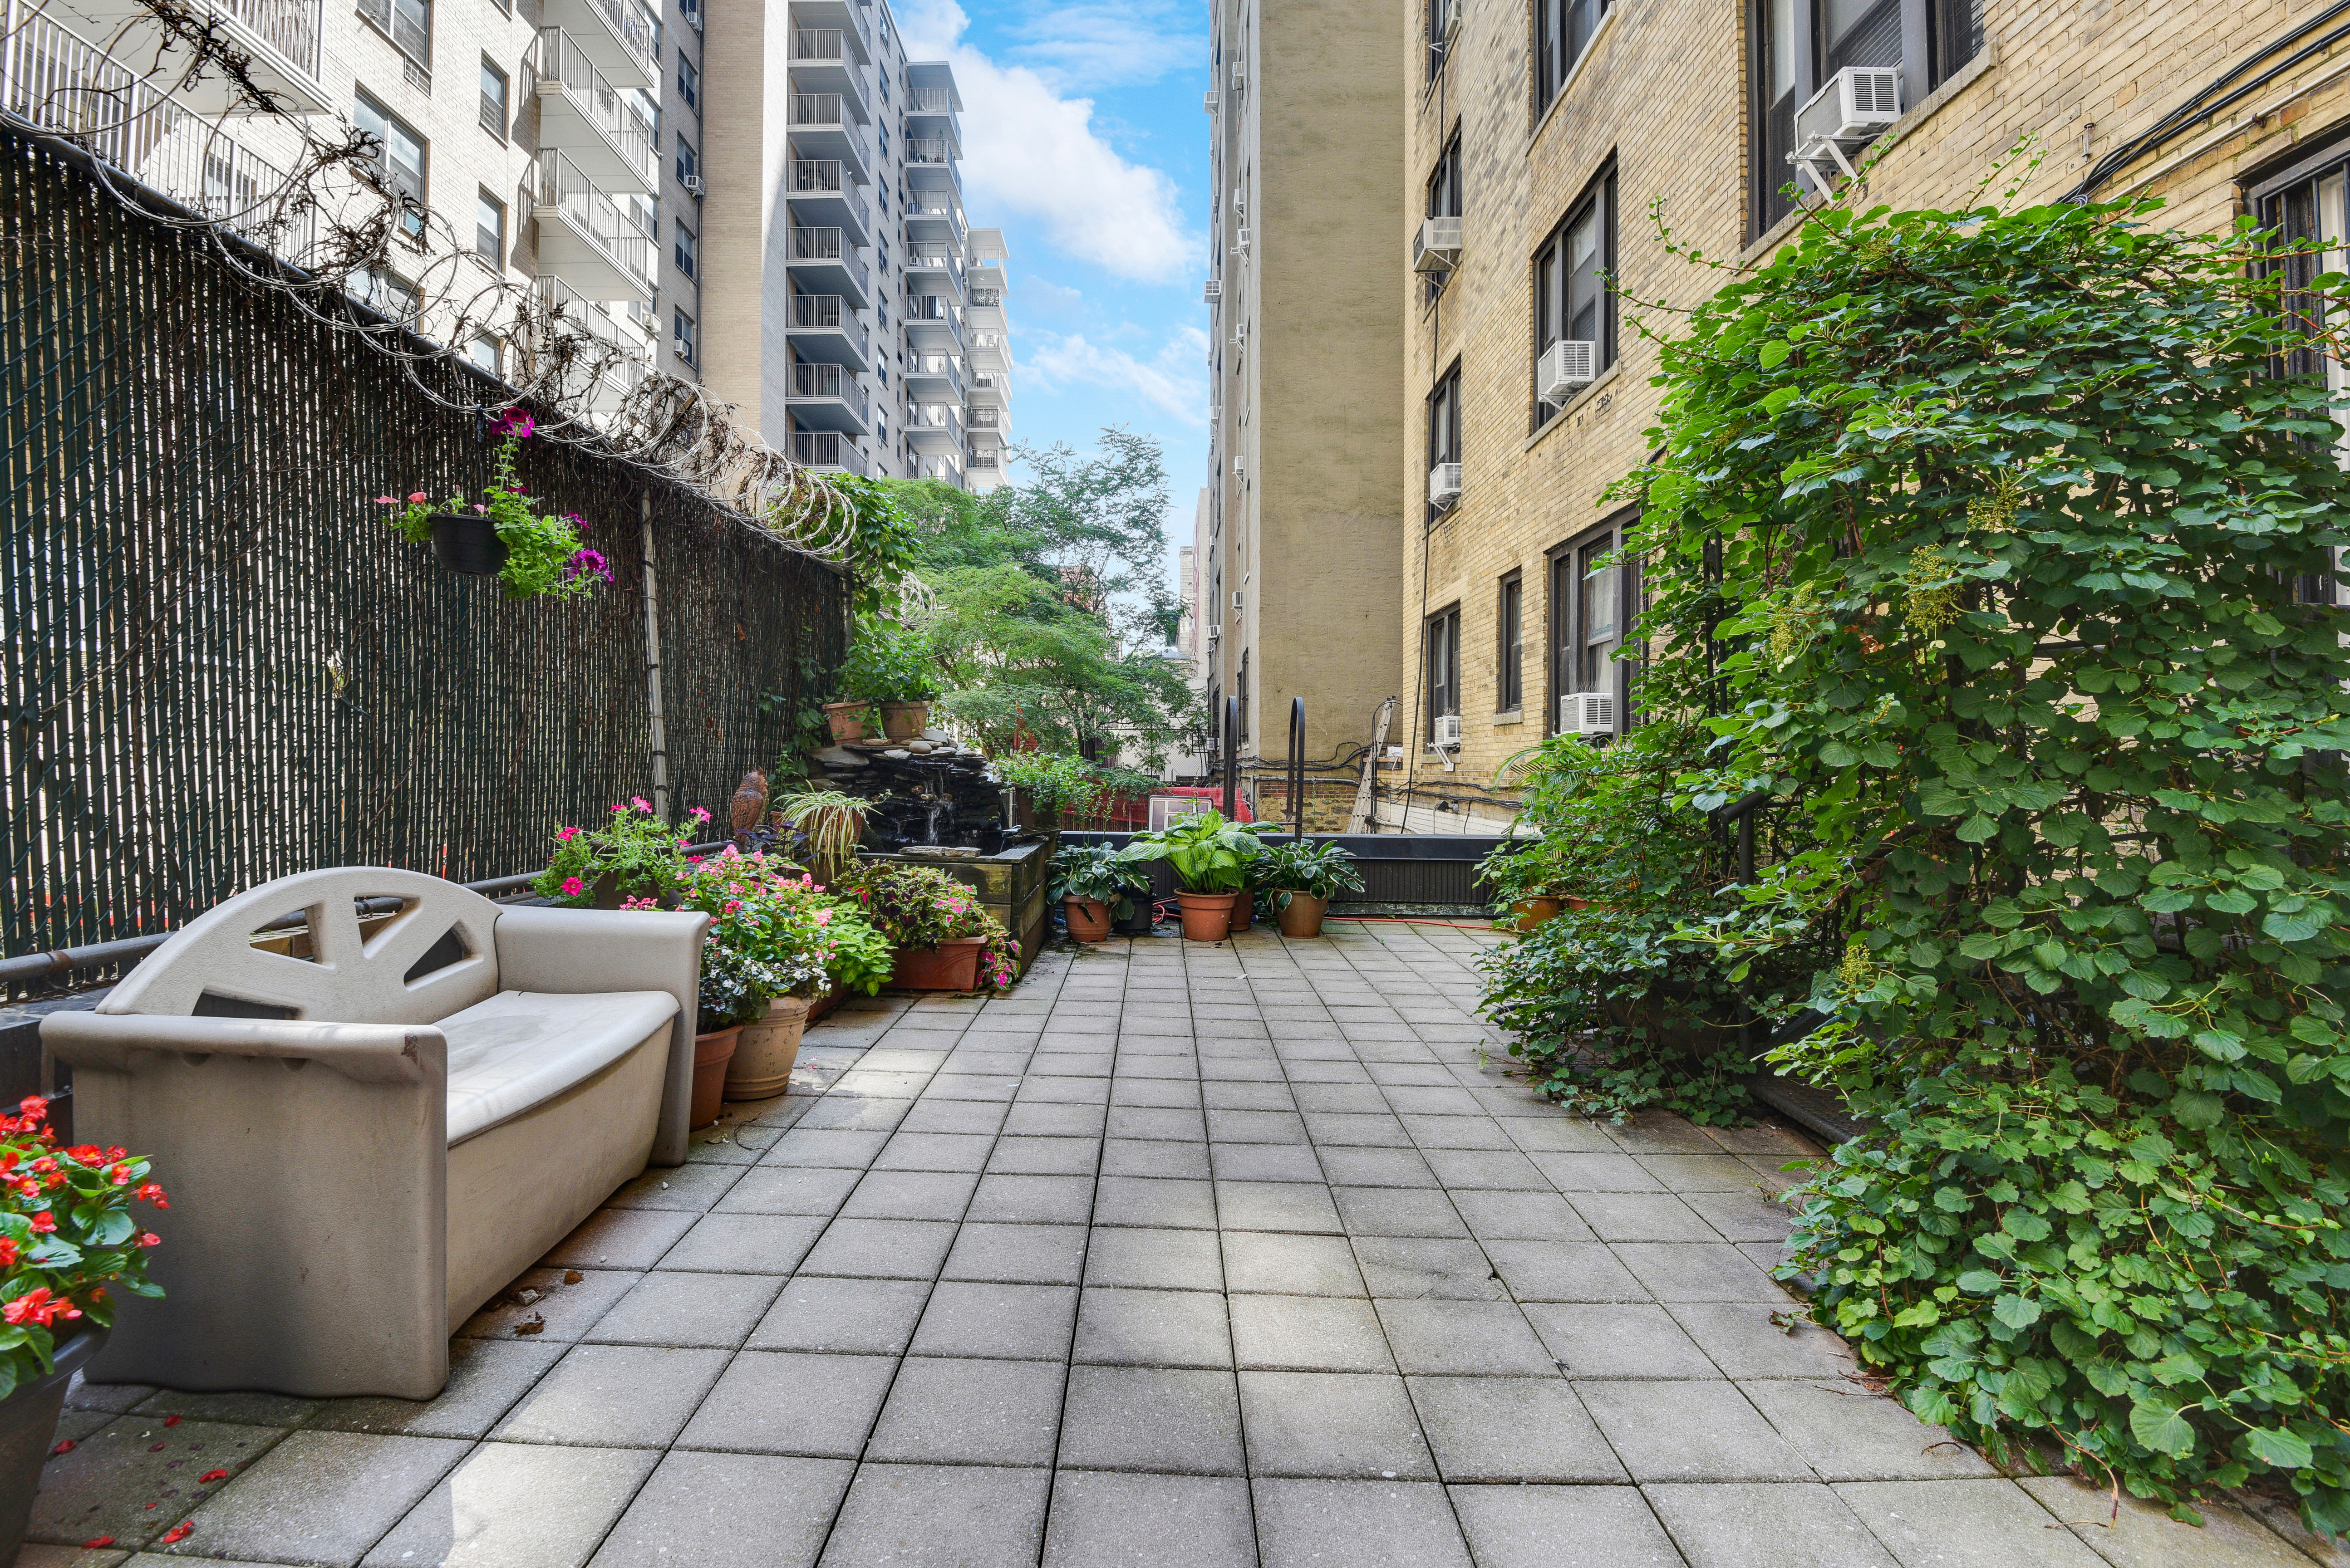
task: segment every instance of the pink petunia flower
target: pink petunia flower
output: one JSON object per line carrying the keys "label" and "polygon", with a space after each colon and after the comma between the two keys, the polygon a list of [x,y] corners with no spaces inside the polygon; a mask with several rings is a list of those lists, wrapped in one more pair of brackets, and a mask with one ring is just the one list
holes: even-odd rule
{"label": "pink petunia flower", "polygon": [[407,500],[411,504],[424,504],[428,499],[427,493],[421,492],[410,493]]}
{"label": "pink petunia flower", "polygon": [[580,877],[575,876],[567,878],[562,883],[562,891],[566,896],[576,897],[583,893],[585,885]]}
{"label": "pink petunia flower", "polygon": [[632,796],[630,803],[637,810],[649,812],[652,809],[650,803],[640,797]]}
{"label": "pink petunia flower", "polygon": [[578,835],[581,830],[576,826],[567,826],[558,831],[557,836],[559,840],[567,841]]}

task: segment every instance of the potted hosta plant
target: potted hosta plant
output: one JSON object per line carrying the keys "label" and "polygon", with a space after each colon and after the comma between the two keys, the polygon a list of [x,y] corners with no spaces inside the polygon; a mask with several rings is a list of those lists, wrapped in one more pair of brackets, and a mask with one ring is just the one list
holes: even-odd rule
{"label": "potted hosta plant", "polygon": [[1054,855],[1049,897],[1062,903],[1071,939],[1088,943],[1105,940],[1111,933],[1113,922],[1131,919],[1134,894],[1149,889],[1149,877],[1137,863],[1122,858],[1118,851],[1107,846],[1087,845],[1063,847]]}
{"label": "potted hosta plant", "polygon": [[1224,939],[1232,929],[1233,900],[1246,886],[1248,864],[1264,852],[1257,835],[1247,826],[1227,821],[1219,812],[1210,810],[1180,816],[1166,830],[1139,832],[1119,854],[1128,861],[1167,860],[1175,872],[1185,939],[1211,941]]}
{"label": "potted hosta plant", "polygon": [[919,737],[927,724],[928,701],[934,693],[938,670],[920,632],[882,614],[859,615],[855,624],[849,655],[840,673],[845,699],[878,706],[887,739],[902,740]]}
{"label": "potted hosta plant", "polygon": [[1016,974],[1017,951],[1001,924],[978,903],[971,889],[944,872],[924,867],[888,863],[861,873],[856,884],[866,915],[890,942],[897,954],[889,984],[898,989],[941,991],[1009,990]]}
{"label": "potted hosta plant", "polygon": [[1270,846],[1259,865],[1263,867],[1262,884],[1274,898],[1281,930],[1285,938],[1319,938],[1329,900],[1338,891],[1361,891],[1364,883],[1354,856],[1336,843],[1313,844],[1292,842]]}
{"label": "potted hosta plant", "polygon": [[149,1179],[149,1163],[119,1148],[58,1145],[47,1119],[47,1101],[36,1096],[21,1101],[16,1115],[0,1116],[0,1562],[14,1562],[24,1538],[43,1462],[48,1457],[68,1382],[98,1353],[114,1319],[114,1288],[153,1298],[163,1293],[147,1279],[147,1253],[161,1239],[140,1225],[133,1204],[169,1208],[164,1190]]}
{"label": "potted hosta plant", "polygon": [[494,473],[477,502],[457,493],[436,505],[424,492],[376,497],[377,504],[400,507],[391,519],[396,531],[414,543],[429,543],[442,566],[463,575],[497,575],[509,598],[582,598],[614,578],[609,564],[600,553],[581,545],[579,514],[543,513],[521,483],[515,466],[520,441],[534,433],[533,418],[518,407],[499,415]]}

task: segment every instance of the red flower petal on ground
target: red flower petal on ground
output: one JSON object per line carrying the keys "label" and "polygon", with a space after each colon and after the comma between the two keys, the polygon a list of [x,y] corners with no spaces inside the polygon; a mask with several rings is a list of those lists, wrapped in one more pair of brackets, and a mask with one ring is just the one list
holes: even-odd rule
{"label": "red flower petal on ground", "polygon": [[198,1480],[198,1486],[208,1485],[225,1478],[228,1473],[224,1469],[217,1469],[203,1474]]}
{"label": "red flower petal on ground", "polygon": [[174,1414],[166,1417],[163,1424],[166,1428],[175,1427],[180,1424],[182,1418],[180,1415]]}
{"label": "red flower petal on ground", "polygon": [[52,1457],[61,1456],[73,1450],[78,1446],[74,1439],[68,1438],[59,1440],[50,1451]]}
{"label": "red flower petal on ground", "polygon": [[114,1544],[115,1539],[112,1535],[103,1535],[83,1542],[83,1548],[88,1550],[96,1550],[104,1548]]}
{"label": "red flower petal on ground", "polygon": [[160,1544],[171,1544],[185,1539],[192,1531],[192,1521],[183,1521],[163,1534],[160,1539]]}

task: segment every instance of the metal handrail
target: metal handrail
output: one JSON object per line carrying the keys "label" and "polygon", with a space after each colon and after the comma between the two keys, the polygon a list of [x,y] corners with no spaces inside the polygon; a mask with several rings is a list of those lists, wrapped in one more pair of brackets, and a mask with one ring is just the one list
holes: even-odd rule
{"label": "metal handrail", "polygon": [[561,27],[545,27],[538,33],[533,62],[539,83],[556,82],[622,159],[650,181],[657,165],[652,127],[592,60],[584,47]]}
{"label": "metal handrail", "polygon": [[1304,799],[1306,734],[1305,704],[1301,696],[1293,697],[1289,725],[1288,745],[1290,761],[1288,784],[1294,825],[1293,832],[1297,841],[1302,843],[1305,836],[1305,809]]}
{"label": "metal handrail", "polygon": [[552,207],[633,277],[647,283],[650,296],[653,277],[654,241],[627,214],[627,211],[560,151],[548,149],[539,154],[540,205]]}
{"label": "metal handrail", "polygon": [[793,93],[789,100],[789,124],[805,126],[846,124],[842,109],[843,95],[837,93]]}

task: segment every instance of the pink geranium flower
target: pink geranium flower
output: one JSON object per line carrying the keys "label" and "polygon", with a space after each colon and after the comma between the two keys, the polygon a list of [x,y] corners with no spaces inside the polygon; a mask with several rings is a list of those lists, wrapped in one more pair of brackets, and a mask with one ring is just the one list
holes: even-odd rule
{"label": "pink geranium flower", "polygon": [[567,841],[578,835],[581,830],[576,826],[567,826],[559,830],[557,836],[559,840]]}

